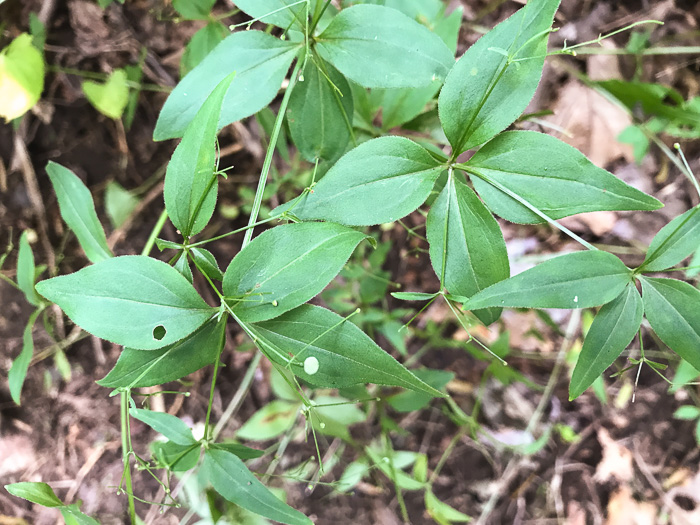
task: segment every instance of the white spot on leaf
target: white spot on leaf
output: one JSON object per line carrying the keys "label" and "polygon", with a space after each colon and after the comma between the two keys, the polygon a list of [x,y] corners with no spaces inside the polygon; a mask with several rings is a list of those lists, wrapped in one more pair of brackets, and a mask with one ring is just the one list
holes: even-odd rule
{"label": "white spot on leaf", "polygon": [[319,368],[319,360],[315,357],[312,356],[305,359],[303,364],[304,372],[309,375],[313,375],[318,372]]}

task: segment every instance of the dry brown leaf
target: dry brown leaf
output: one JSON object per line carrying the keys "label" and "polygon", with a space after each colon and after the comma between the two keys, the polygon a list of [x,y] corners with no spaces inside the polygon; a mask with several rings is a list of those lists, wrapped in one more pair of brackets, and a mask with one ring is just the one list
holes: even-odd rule
{"label": "dry brown leaf", "polygon": [[631,490],[627,486],[623,485],[611,496],[607,509],[607,519],[604,525],[654,525],[655,523],[658,510],[653,504],[646,502],[638,502],[633,498]]}
{"label": "dry brown leaf", "polygon": [[564,218],[559,221],[561,224],[575,232],[590,232],[597,236],[601,236],[610,232],[614,227],[617,221],[617,216],[615,212],[609,211],[596,211],[592,212],[579,214]]}
{"label": "dry brown leaf", "polygon": [[601,428],[597,434],[598,440],[602,447],[602,459],[596,468],[594,478],[596,482],[603,483],[612,480],[616,480],[621,483],[631,482],[634,476],[633,463],[633,454],[626,448],[620,445],[613,439],[605,428]]}
{"label": "dry brown leaf", "polygon": [[563,525],[586,525],[586,514],[584,510],[578,502],[574,501],[570,501],[567,505],[567,512],[566,510],[567,518]]}

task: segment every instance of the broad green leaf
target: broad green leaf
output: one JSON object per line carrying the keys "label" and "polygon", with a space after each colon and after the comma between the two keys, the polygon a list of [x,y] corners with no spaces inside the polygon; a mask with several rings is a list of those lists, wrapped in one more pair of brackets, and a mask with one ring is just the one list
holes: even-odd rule
{"label": "broad green leaf", "polygon": [[420,20],[433,21],[441,15],[445,8],[444,3],[440,0],[383,0],[380,4],[396,9],[415,20]]}
{"label": "broad green leaf", "polygon": [[42,53],[34,47],[30,34],[23,33],[17,37],[5,48],[0,51],[0,117],[4,117],[8,122],[21,116],[34,106],[38,101],[43,90],[45,65]]}
{"label": "broad green leaf", "polygon": [[204,20],[208,19],[212,8],[216,1],[217,0],[173,0],[172,3],[173,8],[184,18],[190,20]]}
{"label": "broad green leaf", "polygon": [[109,388],[115,388],[126,387],[135,388],[159,385],[182,378],[206,366],[214,363],[225,341],[225,322],[212,322],[206,324],[193,334],[171,345],[155,350],[136,350],[128,348],[123,350],[113,369],[102,379],[96,382],[101,386]]}
{"label": "broad green leaf", "polygon": [[[579,151],[551,136],[531,131],[512,131],[503,133],[481,148],[467,163],[467,169],[497,183],[523,198],[551,218],[556,219],[579,213],[603,210],[652,210],[662,207],[661,203],[652,197],[626,184],[607,171],[594,165]],[[474,187],[489,208],[495,213],[507,220],[518,223],[542,223],[542,218],[501,190],[478,177],[472,177]]]}
{"label": "broad green leaf", "polygon": [[424,148],[407,138],[391,136],[378,138],[364,143],[344,155],[313,188],[313,192],[309,192],[277,209],[276,213],[288,210],[303,220],[322,219],[349,225],[364,226],[395,221],[410,213],[424,203],[443,168]]}
{"label": "broad green leaf", "polygon": [[202,248],[191,248],[190,252],[197,267],[212,280],[223,281],[223,275],[213,254],[207,250]]}
{"label": "broad green leaf", "polygon": [[71,320],[85,330],[103,339],[135,349],[152,350],[164,347],[186,337],[214,315],[218,310],[207,305],[188,281],[174,269],[161,261],[143,256],[123,256],[102,261],[72,274],[42,281],[35,286],[39,293],[62,308]]}
{"label": "broad green leaf", "polygon": [[232,453],[241,459],[254,459],[264,455],[265,451],[252,448],[233,442],[225,442],[221,443],[213,443],[209,445],[209,448],[226,451]]}
{"label": "broad green leaf", "polygon": [[93,200],[89,190],[78,177],[71,170],[51,161],[45,166],[58,200],[61,216],[68,226],[76,235],[80,244],[89,260],[95,263],[112,257],[112,253],[108,247],[104,231],[97,217]]}
{"label": "broad green leaf", "polygon": [[672,279],[658,278],[641,278],[642,285],[645,314],[652,328],[663,342],[690,364],[700,371],[700,290],[687,283]]}
{"label": "broad green leaf", "polygon": [[522,273],[493,285],[474,296],[463,305],[465,311],[491,307],[560,308],[569,309],[599,306],[611,301],[621,294],[632,278],[632,273],[617,257],[609,253],[597,250],[591,250],[566,254],[546,261]]}
{"label": "broad green leaf", "polygon": [[192,445],[197,443],[192,434],[191,430],[182,420],[175,416],[167,413],[135,408],[131,407],[129,413],[132,417],[141,421],[161,434],[174,443],[181,445]]}
{"label": "broad green leaf", "polygon": [[673,414],[674,419],[686,420],[694,420],[700,418],[700,407],[693,405],[687,405],[679,407]]}
{"label": "broad green leaf", "polygon": [[439,79],[444,79],[454,63],[453,55],[441,39],[425,27],[394,9],[372,5],[357,5],[341,11],[336,15],[322,34],[316,38],[316,52],[325,60],[329,62],[348,78],[365,87],[373,88],[421,87]]}
{"label": "broad green leaf", "polygon": [[210,22],[195,33],[185,47],[180,64],[180,73],[181,77],[185,76],[200,63],[212,50],[230,34],[227,28],[219,22]]}
{"label": "broad green leaf", "polygon": [[437,499],[431,490],[426,490],[424,498],[426,510],[431,517],[440,525],[448,525],[452,523],[466,523],[472,521],[471,517],[463,513],[443,502]]}
{"label": "broad green leaf", "polygon": [[3,486],[12,495],[46,507],[60,507],[64,505],[62,501],[56,496],[53,490],[48,484],[41,482],[20,482]]}
{"label": "broad green leaf", "polygon": [[392,292],[391,295],[397,299],[407,301],[424,301],[432,299],[439,294],[434,293],[408,292]]}
{"label": "broad green leaf", "polygon": [[642,299],[634,283],[629,283],[625,291],[612,301],[604,305],[597,314],[590,328],[586,337],[571,378],[569,393],[570,400],[574,399],[583,393],[619,356],[632,340],[638,331],[642,321],[644,307]]}
{"label": "broad green leaf", "polygon": [[660,230],[654,238],[649,248],[644,263],[640,266],[640,271],[647,272],[661,271],[674,266],[700,248],[700,206],[696,206],[674,219]]}
{"label": "broad green leaf", "polygon": [[256,238],[232,260],[224,276],[223,291],[237,316],[244,322],[258,322],[276,317],[304,303],[322,291],[338,273],[345,264],[359,242],[366,238],[366,234],[332,223],[311,222],[282,225],[266,231]]}
{"label": "broad green leaf", "polygon": [[313,406],[308,417],[316,432],[330,436],[338,437],[349,442],[352,439],[349,431],[349,427],[355,424],[365,421],[368,415],[353,402],[341,397],[324,395],[326,396],[316,396],[312,401]]}
{"label": "broad green leaf", "polygon": [[116,120],[121,118],[127,105],[129,96],[129,88],[127,82],[127,74],[125,70],[121,69],[116,69],[110,74],[105,83],[100,83],[88,80],[83,81],[82,88],[88,101],[101,113],[108,117]]}
{"label": "broad green leaf", "polygon": [[[306,17],[306,4],[297,0],[235,0],[235,5],[251,17],[255,19],[260,19],[263,23],[275,25],[283,29],[288,30],[291,26],[295,24],[300,28],[304,28]],[[315,5],[310,7],[310,14],[313,15]],[[313,5],[319,2],[317,0],[312,0]]]}
{"label": "broad green leaf", "polygon": [[80,511],[77,504],[65,505],[59,509],[67,525],[100,525],[98,521]]}
{"label": "broad green leaf", "polygon": [[312,525],[312,521],[303,514],[287,505],[279,499],[253,475],[237,456],[229,452],[216,449],[208,449],[205,454],[202,468],[205,478],[210,481],[214,489],[226,499],[248,510],[272,520],[291,525]]}
{"label": "broad green leaf", "polygon": [[398,386],[427,393],[436,397],[444,397],[441,393],[424,383],[377,345],[353,323],[326,309],[308,304],[299,307],[273,320],[249,325],[248,330],[256,338],[256,343],[269,359],[283,366],[288,364],[294,374],[314,386],[328,388],[340,388],[357,384],[369,383]]}
{"label": "broad green leaf", "polygon": [[[469,297],[497,282],[507,279],[510,275],[510,268],[504,239],[498,223],[472,190],[464,183],[452,176],[431,207],[426,224],[427,238],[430,246],[429,253],[434,270],[447,290],[460,296]],[[496,321],[500,315],[500,308],[473,312],[481,321],[488,325]]]}
{"label": "broad green leaf", "polygon": [[41,302],[35,290],[35,275],[36,271],[33,253],[27,237],[27,231],[24,231],[21,236],[19,242],[16,277],[18,286],[25,296],[28,302],[37,307]]}
{"label": "broad green leaf", "polygon": [[32,333],[33,328],[37,318],[42,310],[37,310],[31,314],[23,333],[23,344],[21,352],[13,362],[8,374],[8,386],[13,400],[17,405],[21,405],[21,392],[33,354],[34,348]]}
{"label": "broad green leaf", "polygon": [[300,407],[299,403],[291,403],[280,400],[274,400],[263,407],[252,415],[236,433],[238,439],[258,441],[263,441],[275,438],[281,435],[291,428],[296,420],[299,413]]}
{"label": "broad green leaf", "polygon": [[529,1],[523,8],[482,37],[466,51],[449,73],[439,97],[439,111],[441,123],[455,155],[484,143],[512,124],[525,109],[532,98],[539,83],[547,49],[548,33],[560,0]]}
{"label": "broad green leaf", "polygon": [[334,68],[319,59],[319,63],[309,60],[303,74],[303,82],[299,82],[295,87],[290,98],[286,116],[291,136],[302,156],[312,162],[318,159],[333,161],[342,155],[348,144],[352,127],[353,109],[353,99],[351,89],[346,79]]}
{"label": "broad green leaf", "polygon": [[166,467],[174,472],[184,472],[194,468],[197,464],[200,456],[200,444],[196,444],[180,445],[171,441],[153,441],[150,445],[153,457],[157,460],[160,466]]}
{"label": "broad green leaf", "polygon": [[260,31],[242,31],[227,37],[197,66],[181,80],[165,102],[158,119],[154,133],[154,140],[163,140],[182,136],[187,127],[216,86],[231,73],[236,73],[226,95],[219,120],[218,128],[254,114],[271,102],[277,93],[300,44],[281,40]]}
{"label": "broad green leaf", "polygon": [[119,228],[129,217],[139,203],[139,199],[130,192],[126,190],[118,183],[114,181],[109,181],[105,190],[105,210],[113,228]]}
{"label": "broad green leaf", "polygon": [[206,226],[215,209],[218,185],[216,170],[216,144],[217,126],[222,108],[222,102],[234,78],[234,72],[221,81],[204,103],[192,122],[188,126],[181,141],[175,150],[167,167],[164,188],[164,199],[169,218],[182,235],[187,238],[198,233]]}

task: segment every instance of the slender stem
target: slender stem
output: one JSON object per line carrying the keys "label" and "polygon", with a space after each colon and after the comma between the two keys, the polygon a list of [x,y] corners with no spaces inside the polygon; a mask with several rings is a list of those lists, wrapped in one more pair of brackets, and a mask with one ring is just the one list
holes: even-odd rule
{"label": "slender stem", "polygon": [[168,217],[167,210],[163,210],[146,243],[142,251],[142,255],[148,256],[152,249],[155,244],[156,239],[160,233]]}
{"label": "slender stem", "polygon": [[219,369],[220,365],[220,361],[221,355],[223,349],[223,345],[220,345],[220,348],[215,363],[213,375],[211,382],[210,393],[206,416],[205,422],[204,439],[208,441],[210,437],[210,419],[213,403],[213,399],[215,391],[215,387]]}
{"label": "slender stem", "polygon": [[[690,54],[695,55],[700,54],[700,46],[670,46],[666,47],[653,47],[643,50],[638,53],[634,53],[623,48],[619,49],[614,48],[586,47],[575,49],[576,55],[639,55],[643,56],[662,55],[679,55]],[[567,54],[565,53],[553,53],[556,54]]]}
{"label": "slender stem", "polygon": [[248,224],[249,228],[246,232],[242,246],[242,250],[251,241],[253,232],[253,226],[258,219],[264,191],[267,179],[272,162],[274,152],[281,129],[289,100],[294,87],[297,81],[302,63],[298,58],[290,78],[289,83],[279,109],[265,157],[250,217]]}
{"label": "slender stem", "polygon": [[130,452],[131,448],[129,442],[129,427],[128,392],[126,391],[121,393],[120,402],[122,450],[122,455],[124,466],[124,479],[128,501],[129,515],[130,523],[133,525],[137,524],[136,520],[135,501],[133,493],[130,463]]}
{"label": "slender stem", "polygon": [[259,221],[255,223],[212,238],[197,242],[196,243],[188,244],[189,248],[196,247],[215,241],[222,239],[227,237],[250,229],[255,227],[281,218],[283,215],[278,215]]}

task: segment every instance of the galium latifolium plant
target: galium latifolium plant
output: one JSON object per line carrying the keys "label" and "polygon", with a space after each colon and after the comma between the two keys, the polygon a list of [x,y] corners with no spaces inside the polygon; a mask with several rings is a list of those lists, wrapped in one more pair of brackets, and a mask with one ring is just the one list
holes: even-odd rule
{"label": "galium latifolium plant", "polygon": [[[31,325],[51,301],[84,331],[125,347],[114,369],[98,383],[121,395],[125,467],[123,481],[132,522],[135,516],[130,464],[146,464],[129,445],[129,417],[138,419],[168,438],[159,455],[173,472],[196,468],[222,497],[270,520],[296,525],[310,523],[309,518],[281,501],[249,471],[244,462],[262,452],[217,440],[210,421],[211,399],[201,440],[177,417],[136,407],[131,390],[175,380],[205,366],[214,365],[213,393],[229,322],[236,323],[297,391],[307,416],[313,418],[312,390],[371,383],[401,387],[434,396],[445,396],[396,361],[348,319],[309,302],[333,280],[360,242],[373,242],[365,227],[396,221],[430,202],[426,226],[431,264],[441,283],[438,291],[394,292],[396,298],[412,301],[445,300],[455,313],[470,311],[484,324],[496,323],[503,307],[564,308],[599,308],[571,378],[570,397],[579,396],[617,358],[640,330],[643,315],[663,342],[700,371],[700,291],[685,282],[646,275],[674,267],[700,245],[700,208],[693,208],[664,227],[653,240],[642,266],[630,269],[614,255],[595,248],[555,222],[557,218],[598,210],[656,210],[662,203],[624,183],[557,138],[533,131],[505,131],[524,111],[539,84],[558,0],[533,0],[482,37],[455,61],[461,11],[447,16],[440,1],[345,2],[339,11],[327,0],[237,0],[235,5],[255,20],[280,28],[272,33],[245,28],[226,37],[187,74],[168,97],[157,122],[154,139],[181,138],[166,171],[164,194],[167,217],[183,237],[177,242],[155,239],[166,219],[163,215],[141,255],[113,257],[87,190],[70,170],[51,162],[47,167],[63,216],[92,264],[77,272],[34,283],[34,261],[24,236],[19,246],[18,283],[37,310],[30,320],[24,349],[10,372],[11,389],[17,403],[31,355]],[[198,238],[216,209],[218,182],[216,138],[220,128],[265,109],[275,99],[286,77],[288,81],[275,121],[247,227],[210,239]],[[504,237],[494,215],[521,224],[550,223],[580,242],[585,249],[553,258],[511,278]],[[325,175],[262,221],[259,214],[274,151],[284,123],[301,156],[324,167]],[[437,144],[384,133],[419,116],[438,94],[437,109],[445,138]],[[244,236],[241,250],[223,270],[205,244],[239,233]],[[205,302],[192,284],[194,272],[201,274],[218,298],[217,305]],[[40,485],[15,490],[16,495],[57,505]],[[148,255],[153,245],[175,252],[168,264]],[[422,12],[431,12],[431,30],[414,19]],[[253,237],[255,226],[282,223]],[[465,163],[460,160],[467,150],[477,150]],[[381,108],[381,128],[372,122]]]}

